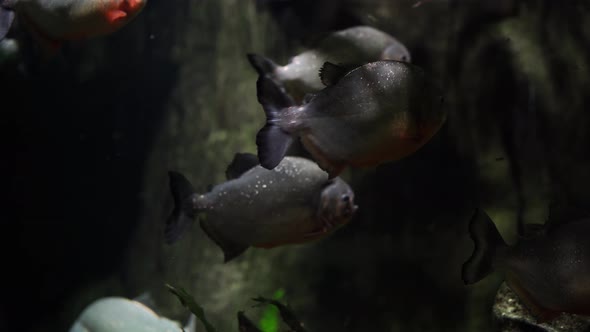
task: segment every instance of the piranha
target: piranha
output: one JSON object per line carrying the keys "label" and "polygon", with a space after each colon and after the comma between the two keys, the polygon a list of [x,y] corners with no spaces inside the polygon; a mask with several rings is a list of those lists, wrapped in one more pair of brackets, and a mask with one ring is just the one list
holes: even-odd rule
{"label": "piranha", "polygon": [[384,32],[368,26],[357,26],[333,33],[319,42],[316,48],[304,52],[292,58],[286,66],[279,66],[272,61],[260,55],[248,54],[248,58],[251,64],[260,76],[267,76],[283,86],[294,99],[301,102],[306,94],[319,91],[325,88],[317,73],[325,62],[331,62],[351,69],[369,62],[381,60],[393,60],[411,62],[411,56],[406,47],[395,38]]}
{"label": "piranha", "polygon": [[119,29],[128,23],[143,9],[147,0],[0,0],[0,40],[4,38],[11,26],[16,15],[28,26],[36,38],[48,47],[58,48],[63,41],[83,39],[111,33]]}
{"label": "piranha", "polygon": [[329,86],[315,95],[306,103],[298,107],[294,100],[269,78],[261,76],[257,82],[258,101],[262,105],[267,117],[266,125],[257,133],[258,157],[262,166],[272,170],[284,157],[295,137],[299,137],[305,148],[322,169],[329,173],[330,178],[337,176],[347,165],[358,167],[371,167],[387,161],[394,161],[409,155],[425,144],[439,130],[447,116],[442,104],[442,98],[420,68],[407,63],[395,61],[379,61],[366,64],[350,71],[327,62],[321,69],[321,79]]}
{"label": "piranha", "polygon": [[540,322],[552,319],[562,312],[585,315],[590,315],[590,219],[589,215],[568,219],[556,219],[551,217],[545,225],[538,225],[529,228],[529,233],[522,237],[516,245],[510,246],[506,244],[492,221],[486,213],[478,209],[470,221],[469,230],[475,245],[474,252],[463,266],[462,277],[465,284],[472,284],[484,278],[495,270],[503,272],[508,286],[517,294],[524,304]]}
{"label": "piranha", "polygon": [[169,172],[170,188],[176,205],[166,224],[165,231],[166,243],[173,243],[179,239],[188,226],[198,215],[201,228],[224,252],[224,261],[227,262],[243,253],[248,247],[271,248],[283,245],[309,242],[326,236],[350,220],[357,208],[354,204],[354,193],[347,183],[339,178],[330,179],[313,161],[298,157],[286,157],[277,167],[270,171],[260,166],[255,155],[237,153],[226,171],[228,181],[215,186],[206,194],[197,194],[187,179],[179,173]]}
{"label": "piranha", "polygon": [[179,323],[157,315],[156,313],[141,302],[121,297],[106,297],[95,301],[85,308],[69,330],[71,332],[136,332],[140,331],[149,332],[159,332],[163,331],[176,332],[195,332],[196,324],[195,317],[192,315],[184,329]]}

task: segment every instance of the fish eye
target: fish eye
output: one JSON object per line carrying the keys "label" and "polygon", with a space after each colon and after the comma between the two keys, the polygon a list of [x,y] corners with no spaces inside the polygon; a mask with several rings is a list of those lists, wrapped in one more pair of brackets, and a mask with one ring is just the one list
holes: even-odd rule
{"label": "fish eye", "polygon": [[348,202],[350,199],[349,195],[345,194],[343,196],[342,194],[342,198],[341,196],[343,202]]}
{"label": "fish eye", "polygon": [[403,61],[407,61],[407,57],[405,55],[401,57],[402,62]]}

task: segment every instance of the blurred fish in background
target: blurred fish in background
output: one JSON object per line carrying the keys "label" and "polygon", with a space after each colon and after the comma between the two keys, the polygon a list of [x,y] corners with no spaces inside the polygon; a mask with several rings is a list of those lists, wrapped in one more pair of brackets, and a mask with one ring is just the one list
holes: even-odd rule
{"label": "blurred fish in background", "polygon": [[297,103],[301,103],[306,95],[318,92],[325,87],[320,78],[320,69],[326,61],[345,67],[350,70],[370,62],[381,60],[391,60],[411,62],[411,57],[407,48],[398,40],[384,32],[369,26],[358,26],[332,33],[317,43],[315,47],[291,58],[288,64],[281,66],[276,64],[271,60],[261,55],[249,54],[248,58],[251,64],[260,76],[265,76],[281,84]]}
{"label": "blurred fish in background", "polygon": [[545,224],[529,224],[529,231],[513,246],[509,246],[505,243],[493,222],[486,213],[478,209],[470,221],[469,230],[475,246],[472,256],[465,262],[462,273],[465,284],[473,284],[495,271],[503,271],[508,285],[535,316],[542,322],[555,318],[559,313],[565,312],[590,316],[590,213],[586,212],[577,215],[567,212],[567,217],[562,213],[553,213]]}
{"label": "blurred fish in background", "polygon": [[59,48],[63,41],[84,39],[111,33],[120,29],[132,20],[145,6],[146,0],[42,0],[1,0],[0,5],[0,40],[5,38],[15,18],[21,20],[23,24],[45,50],[51,52]]}
{"label": "blurred fish in background", "polygon": [[107,297],[96,300],[87,306],[70,328],[69,332],[179,332],[196,332],[196,323],[195,318],[192,314],[184,328],[177,322],[158,315],[149,307],[138,299],[133,300],[121,297]]}

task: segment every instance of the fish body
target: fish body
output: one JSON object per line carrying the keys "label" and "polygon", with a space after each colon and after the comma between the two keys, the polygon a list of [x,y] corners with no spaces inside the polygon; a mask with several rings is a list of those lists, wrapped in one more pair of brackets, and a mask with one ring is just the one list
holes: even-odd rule
{"label": "fish body", "polygon": [[492,221],[483,211],[478,211],[470,223],[470,232],[475,244],[475,249],[471,258],[463,266],[463,279],[466,284],[477,282],[495,270],[503,272],[507,283],[515,292],[523,302],[539,320],[544,321],[551,319],[561,312],[590,315],[590,240],[590,218],[579,219],[537,232],[533,235],[524,237],[513,247],[505,244]]}
{"label": "fish body", "polygon": [[270,60],[258,55],[250,55],[249,59],[254,68],[262,75],[267,75],[284,86],[289,94],[300,103],[306,94],[320,91],[325,87],[318,75],[320,69],[326,61],[346,67],[353,68],[371,62],[379,60],[393,60],[411,62],[411,56],[406,47],[395,38],[384,32],[368,26],[357,26],[333,33],[319,42],[316,48],[304,52],[290,59],[289,63],[283,66],[276,65]]}
{"label": "fish body", "polygon": [[[195,194],[188,182],[179,173],[171,173],[171,188],[175,198],[177,208],[168,222],[166,236],[169,243],[176,241],[187,224],[200,214],[200,227],[224,252],[226,262],[236,257],[249,247],[271,248],[282,245],[308,242],[326,236],[334,229],[350,220],[356,208],[353,203],[354,194],[351,188],[340,178],[329,180],[327,175],[313,162],[304,158],[294,157],[286,157],[276,168],[270,171],[258,165],[252,167],[235,178],[214,187],[206,194]],[[241,159],[239,153],[235,159]]]}
{"label": "fish body", "polygon": [[[121,28],[136,16],[146,4],[146,0],[2,0],[2,12],[13,11],[30,29],[35,37],[47,43],[58,44],[63,41],[83,39],[111,33]],[[4,37],[7,31],[0,31],[0,39]],[[0,26],[7,25],[0,22]],[[0,21],[2,16],[0,13]]]}
{"label": "fish body", "polygon": [[378,61],[363,65],[349,72],[337,73],[339,66],[324,66],[322,70],[323,80],[333,83],[318,93],[305,104],[299,106],[269,79],[261,76],[258,81],[258,98],[267,116],[267,125],[259,131],[257,138],[258,155],[262,165],[270,170],[281,160],[295,137],[299,137],[316,162],[332,177],[338,175],[345,166],[369,167],[388,161],[398,160],[414,152],[427,142],[443,124],[446,114],[441,104],[442,100],[428,80],[421,69],[407,63],[395,61]]}
{"label": "fish body", "polygon": [[[165,331],[170,332],[183,332],[183,329],[179,323],[160,316],[146,306],[139,302],[125,298],[119,297],[108,297],[97,300],[86,307],[72,326],[69,331],[74,332],[159,332]],[[190,331],[194,331],[193,327]]]}

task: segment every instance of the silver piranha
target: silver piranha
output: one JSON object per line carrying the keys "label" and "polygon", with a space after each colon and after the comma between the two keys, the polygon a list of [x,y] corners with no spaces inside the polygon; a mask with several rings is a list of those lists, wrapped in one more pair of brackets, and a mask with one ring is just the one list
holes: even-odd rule
{"label": "silver piranha", "polygon": [[286,66],[279,66],[272,61],[262,56],[254,54],[248,54],[249,61],[261,76],[266,76],[283,86],[287,91],[297,102],[301,102],[306,94],[319,91],[325,87],[318,76],[318,72],[325,62],[331,62],[351,69],[369,62],[381,60],[393,60],[411,62],[411,56],[406,47],[395,38],[384,32],[368,26],[357,26],[333,33],[319,42],[316,48],[304,52],[292,58]]}
{"label": "silver piranha", "polygon": [[299,137],[307,150],[318,164],[333,177],[338,175],[346,166],[369,167],[388,161],[398,160],[414,152],[426,143],[439,129],[446,118],[441,96],[435,93],[435,89],[420,68],[407,63],[394,61],[378,61],[363,65],[349,72],[344,68],[328,63],[323,66],[321,72],[322,80],[329,86],[316,94],[305,104],[298,106],[288,94],[267,77],[260,77],[257,83],[258,99],[266,114],[267,122],[257,135],[258,156],[262,166],[271,170],[281,161],[295,137]]}
{"label": "silver piranha", "polygon": [[71,332],[160,332],[164,331],[175,332],[195,332],[195,323],[193,316],[185,328],[181,327],[179,323],[157,315],[155,312],[140,302],[121,297],[107,297],[95,301],[85,308],[69,330]]}
{"label": "silver piranha", "polygon": [[45,47],[51,50],[58,48],[63,41],[87,38],[112,33],[125,25],[139,13],[145,5],[147,0],[0,0],[0,40],[4,38],[16,16],[27,26],[37,40]]}
{"label": "silver piranha", "polygon": [[474,253],[464,265],[462,274],[465,284],[472,284],[484,278],[495,270],[503,272],[507,283],[536,317],[541,321],[546,321],[555,317],[558,313],[563,312],[585,315],[590,315],[590,220],[589,216],[556,222],[550,218],[548,225],[541,228],[537,227],[533,233],[524,237],[514,246],[508,246],[503,240],[491,219],[483,211],[477,210],[470,223],[469,230],[475,245]]}
{"label": "silver piranha", "polygon": [[201,216],[200,225],[207,235],[223,250],[226,262],[238,256],[251,246],[262,248],[271,248],[283,245],[309,242],[324,237],[351,219],[357,208],[354,204],[354,194],[351,188],[340,178],[329,180],[327,175],[312,161],[298,157],[286,157],[275,169],[270,171],[258,165],[256,156],[249,154],[237,154],[227,170],[228,181],[213,187],[211,191],[205,194],[196,194],[191,185],[180,173],[170,172],[170,184],[175,203],[175,208],[166,225],[165,236],[168,243],[176,242],[185,230],[197,216]]}

